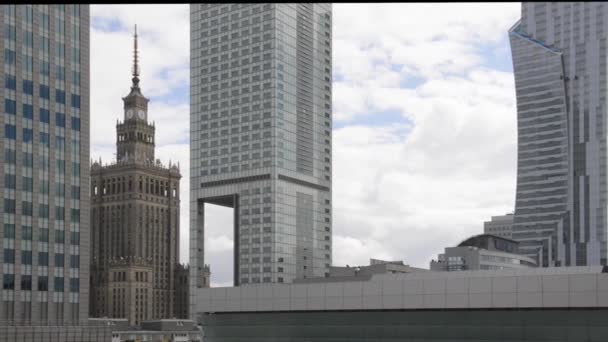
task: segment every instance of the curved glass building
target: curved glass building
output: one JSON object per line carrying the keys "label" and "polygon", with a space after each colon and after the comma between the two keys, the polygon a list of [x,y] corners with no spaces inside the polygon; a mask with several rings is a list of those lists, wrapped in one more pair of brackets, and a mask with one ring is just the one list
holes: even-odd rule
{"label": "curved glass building", "polygon": [[608,29],[608,7],[603,3],[522,3],[522,18],[509,31],[515,79],[517,103],[518,144],[517,188],[512,238],[520,243],[520,253],[538,259],[539,266],[605,265],[607,256],[606,149],[607,120],[606,85],[606,41]]}

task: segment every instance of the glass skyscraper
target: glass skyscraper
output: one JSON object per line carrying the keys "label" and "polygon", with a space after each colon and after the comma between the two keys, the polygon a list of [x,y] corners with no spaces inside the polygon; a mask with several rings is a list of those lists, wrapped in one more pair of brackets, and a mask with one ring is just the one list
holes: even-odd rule
{"label": "glass skyscraper", "polygon": [[518,146],[518,167],[516,201],[512,237],[518,241],[524,254],[538,257],[540,266],[606,265],[608,252],[607,153],[608,116],[607,87],[607,71],[608,5],[601,2],[584,2],[576,3],[556,2],[534,3],[522,3],[522,18],[510,31],[517,100]]}
{"label": "glass skyscraper", "polygon": [[1,22],[0,46],[3,69],[0,75],[2,109],[0,139],[0,195],[2,202],[2,227],[0,231],[2,246],[0,278],[2,282],[0,293],[0,320],[21,322],[26,325],[62,325],[86,320],[88,316],[89,223],[89,5],[1,5],[0,24]]}
{"label": "glass skyscraper", "polygon": [[234,282],[236,286],[252,283],[287,283],[296,278],[325,276],[332,259],[331,172],[332,105],[331,101],[332,17],[331,4],[196,4],[190,5],[191,41],[191,103],[190,118],[191,160],[190,169],[191,185],[190,264],[192,288],[204,286],[204,202],[234,207],[234,227],[225,227],[234,230]]}

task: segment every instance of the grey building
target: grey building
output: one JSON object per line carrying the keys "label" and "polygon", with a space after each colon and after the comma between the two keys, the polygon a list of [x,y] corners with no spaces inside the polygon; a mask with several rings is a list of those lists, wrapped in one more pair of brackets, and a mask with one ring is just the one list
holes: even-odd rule
{"label": "grey building", "polygon": [[537,267],[536,259],[518,254],[518,242],[506,238],[488,234],[483,234],[471,237],[460,243],[458,246],[446,248],[443,254],[439,254],[437,260],[432,260],[430,264],[431,271],[453,271],[476,270],[491,270],[514,269]]}
{"label": "grey building", "polygon": [[202,342],[202,333],[198,326],[191,320],[175,319],[165,319],[142,322],[141,327],[137,328],[130,326],[128,321],[123,319],[97,318],[95,319],[90,319],[90,322],[100,326],[106,326],[111,332],[111,338],[106,339],[105,342],[132,342],[137,341],[160,342]]}
{"label": "grey building", "polygon": [[0,5],[0,56],[4,70],[0,75],[1,98],[0,133],[0,196],[2,200],[2,228],[0,234],[3,252],[0,256],[2,287],[0,291],[0,321],[16,322],[28,327],[74,326],[88,318],[89,268],[89,125],[89,5]]}
{"label": "grey building", "polygon": [[191,286],[195,288],[204,285],[204,203],[211,203],[234,208],[234,282],[236,286],[254,283],[288,283],[297,278],[325,276],[332,261],[331,164],[332,111],[331,102],[331,41],[332,15],[331,4],[306,3],[294,4],[260,4],[190,4],[191,38],[191,146],[191,189],[190,258]]}
{"label": "grey building", "polygon": [[512,238],[512,228],[514,215],[512,213],[504,215],[496,216],[492,216],[490,221],[484,222],[484,234],[489,234],[507,238],[510,239]]}
{"label": "grey building", "polygon": [[607,183],[606,122],[608,118],[606,93],[607,79],[606,68],[608,5],[601,2],[569,3],[565,2],[526,3],[522,4],[522,18],[509,31],[513,61],[517,100],[518,144],[517,187],[513,229],[513,239],[519,241],[523,253],[537,258],[541,266],[606,265],[608,252]]}
{"label": "grey building", "polygon": [[179,184],[181,177],[179,166],[171,163],[165,165],[155,157],[155,125],[148,121],[148,99],[143,94],[140,87],[140,72],[138,64],[137,31],[134,33],[134,58],[132,83],[128,95],[123,98],[124,121],[118,122],[116,128],[117,160],[107,165],[95,161],[91,167],[91,226],[92,236],[91,293],[91,317],[127,318],[132,325],[139,325],[142,321],[175,317],[178,309],[176,288],[179,265]]}
{"label": "grey building", "polygon": [[342,281],[369,280],[374,274],[392,274],[418,272],[428,272],[428,269],[415,268],[405,264],[403,261],[387,261],[376,259],[370,259],[370,265],[358,266],[352,266],[348,265],[344,266],[330,266],[328,274],[324,277],[318,277],[294,279],[293,283],[335,282]]}
{"label": "grey building", "polygon": [[608,318],[608,273],[600,266],[588,267],[536,268],[493,271],[425,272],[375,275],[368,281],[334,282],[302,284],[260,284],[244,287],[199,289],[196,299],[196,321],[202,325],[204,342],[241,341],[430,341],[551,341],[555,342],[578,341],[605,341],[608,331],[605,323]]}

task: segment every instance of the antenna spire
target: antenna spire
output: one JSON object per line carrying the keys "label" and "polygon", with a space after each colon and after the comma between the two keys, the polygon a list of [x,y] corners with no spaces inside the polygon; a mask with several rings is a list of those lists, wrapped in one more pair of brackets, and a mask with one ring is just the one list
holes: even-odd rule
{"label": "antenna spire", "polygon": [[134,89],[135,88],[139,88],[139,71],[140,73],[138,62],[138,43],[137,38],[138,40],[137,30],[137,26],[135,23],[134,38],[134,57],[132,73],[133,77],[132,80]]}

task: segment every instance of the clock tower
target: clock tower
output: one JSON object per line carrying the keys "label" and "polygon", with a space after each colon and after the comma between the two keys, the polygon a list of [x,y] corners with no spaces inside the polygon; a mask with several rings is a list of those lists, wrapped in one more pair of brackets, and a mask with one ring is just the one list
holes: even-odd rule
{"label": "clock tower", "polygon": [[117,124],[117,161],[124,161],[133,160],[144,163],[154,162],[154,137],[155,129],[154,125],[149,124],[147,118],[147,112],[149,99],[142,94],[139,85],[139,76],[140,72],[138,64],[137,33],[137,29],[135,26],[134,43],[134,61],[132,71],[132,84],[130,92],[127,96],[123,98],[124,107],[124,121]]}

